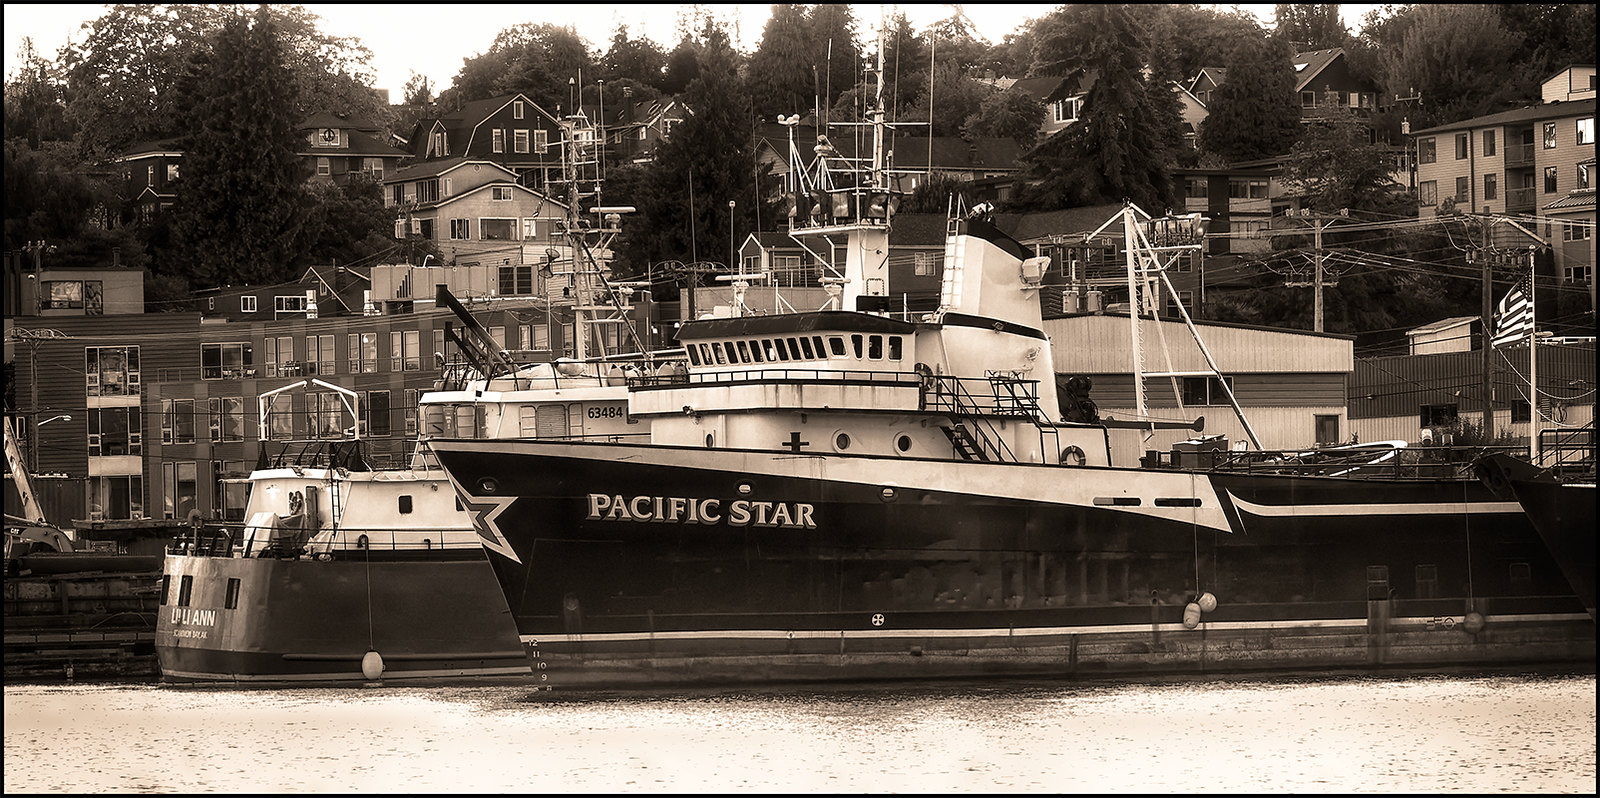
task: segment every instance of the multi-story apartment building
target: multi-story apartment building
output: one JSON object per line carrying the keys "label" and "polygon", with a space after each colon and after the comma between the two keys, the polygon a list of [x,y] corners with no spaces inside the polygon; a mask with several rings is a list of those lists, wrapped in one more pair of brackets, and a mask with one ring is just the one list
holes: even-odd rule
{"label": "multi-story apartment building", "polygon": [[[1554,255],[1554,279],[1589,290],[1592,314],[1595,211],[1593,172],[1595,157],[1593,66],[1566,68],[1544,82],[1545,96],[1559,98],[1540,104],[1415,131],[1413,145],[1417,158],[1417,188],[1421,219],[1451,212],[1492,215],[1514,224],[1492,225],[1492,236],[1517,235],[1519,244],[1530,233],[1542,238]],[[1586,83],[1587,89],[1569,90]]]}

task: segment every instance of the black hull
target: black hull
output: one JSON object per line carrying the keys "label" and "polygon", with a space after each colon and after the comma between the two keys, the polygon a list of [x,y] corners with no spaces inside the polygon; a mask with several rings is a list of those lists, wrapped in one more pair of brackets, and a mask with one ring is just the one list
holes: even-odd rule
{"label": "black hull", "polygon": [[1516,498],[1531,523],[1554,557],[1593,618],[1596,611],[1596,489],[1593,483],[1577,484],[1560,481],[1527,462],[1504,455],[1493,455],[1478,463],[1478,472],[1485,484],[1502,495],[1509,494]]}
{"label": "black hull", "polygon": [[[473,679],[487,677],[535,678],[482,552],[467,552],[460,558],[335,560],[213,557],[170,553],[165,562],[166,592],[157,613],[156,652],[163,680],[173,682],[302,683]],[[183,604],[183,580],[190,579],[187,605]],[[367,655],[375,650],[381,659],[381,670]],[[230,582],[235,583],[236,599],[229,601]]]}
{"label": "black hull", "polygon": [[[560,684],[937,677],[965,675],[1237,670],[1593,660],[1593,628],[1563,577],[1516,504],[1498,501],[1478,482],[1355,480],[974,463],[741,451],[524,442],[435,441],[433,448],[489,536],[500,536],[517,558],[490,555],[520,632]],[[1219,605],[1186,623],[1187,604],[1209,592]]]}

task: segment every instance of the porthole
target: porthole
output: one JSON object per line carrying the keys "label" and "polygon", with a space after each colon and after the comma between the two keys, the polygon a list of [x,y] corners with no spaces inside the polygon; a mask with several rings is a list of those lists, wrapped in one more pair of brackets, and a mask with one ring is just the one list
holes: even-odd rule
{"label": "porthole", "polygon": [[881,489],[880,496],[883,502],[892,502],[898,497],[895,488],[886,486]]}
{"label": "porthole", "polygon": [[491,477],[486,477],[479,480],[478,485],[480,492],[486,494],[493,494],[497,492],[498,488],[498,484],[497,480]]}
{"label": "porthole", "polygon": [[844,451],[850,448],[852,444],[852,439],[848,433],[840,431],[835,434],[834,439],[834,448],[838,451]]}
{"label": "porthole", "polygon": [[753,487],[751,483],[741,481],[736,488],[737,492],[742,496],[747,496],[751,495],[753,491]]}
{"label": "porthole", "polygon": [[705,436],[705,447],[709,449],[710,448],[714,448],[714,433],[707,433]]}
{"label": "porthole", "polygon": [[912,447],[912,440],[909,435],[901,434],[896,437],[895,442],[896,450],[901,453],[909,452]]}

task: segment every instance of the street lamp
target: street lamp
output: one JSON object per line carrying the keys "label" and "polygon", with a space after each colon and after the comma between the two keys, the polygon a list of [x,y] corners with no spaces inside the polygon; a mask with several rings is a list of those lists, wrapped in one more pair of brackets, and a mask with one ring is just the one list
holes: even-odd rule
{"label": "street lamp", "polygon": [[39,434],[39,429],[45,425],[55,421],[62,420],[70,421],[73,417],[69,414],[60,414],[35,423],[32,443],[31,448],[31,455],[32,463],[29,471],[38,472],[38,452],[40,447]]}
{"label": "street lamp", "polygon": [[730,222],[730,257],[728,263],[730,271],[737,273],[735,253],[735,227],[734,210],[737,203],[733,200],[729,200],[728,205],[730,213],[729,224]]}

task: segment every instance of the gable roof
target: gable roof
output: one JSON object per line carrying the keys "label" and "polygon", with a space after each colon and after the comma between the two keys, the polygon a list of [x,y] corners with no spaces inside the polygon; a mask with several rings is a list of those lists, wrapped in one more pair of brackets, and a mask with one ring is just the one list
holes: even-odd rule
{"label": "gable roof", "polygon": [[395,170],[392,176],[383,181],[388,184],[439,176],[470,163],[476,165],[485,165],[501,170],[508,179],[515,180],[517,176],[513,170],[492,161],[464,156],[455,156],[448,158],[414,163]]}
{"label": "gable roof", "polygon": [[1415,131],[1415,135],[1502,125],[1523,122],[1574,116],[1593,115],[1596,107],[1596,98],[1590,98],[1581,100],[1559,101],[1528,106],[1504,112],[1448,123],[1419,131]]}
{"label": "gable roof", "polygon": [[1344,50],[1340,48],[1327,49],[1298,53],[1292,58],[1296,72],[1296,91],[1301,91],[1321,72],[1338,59],[1344,56]]}

